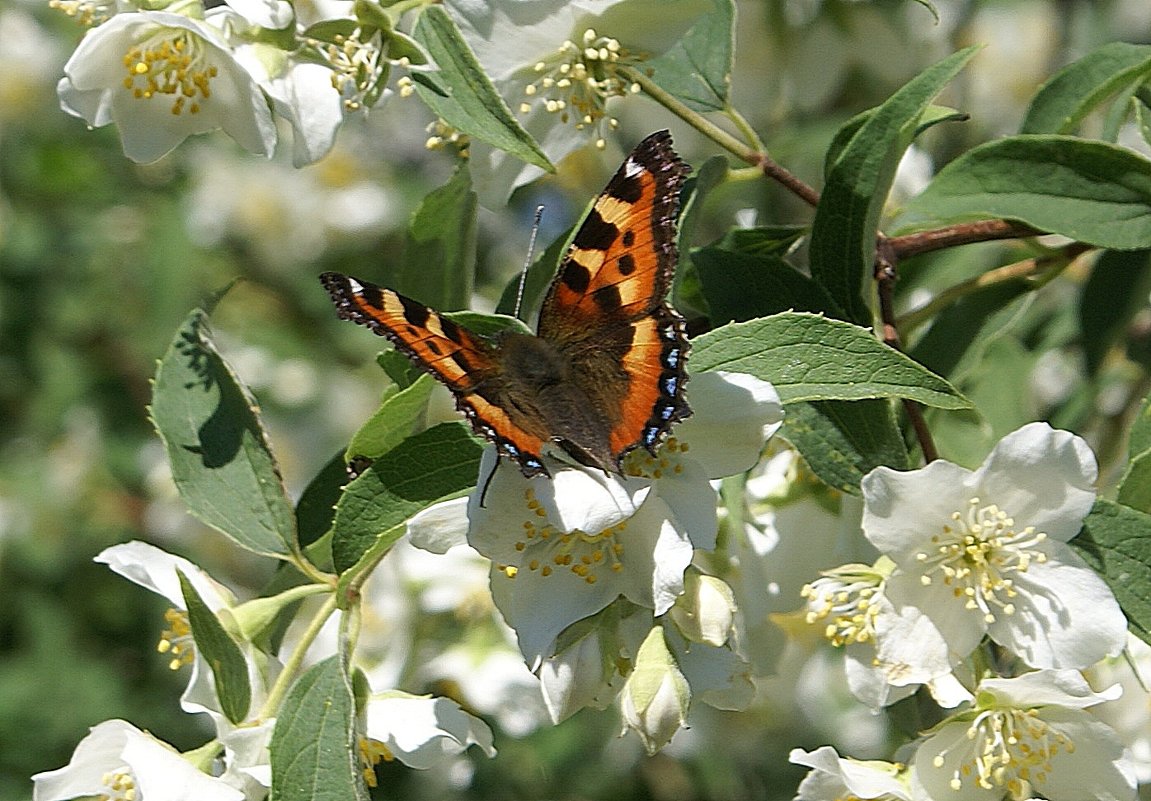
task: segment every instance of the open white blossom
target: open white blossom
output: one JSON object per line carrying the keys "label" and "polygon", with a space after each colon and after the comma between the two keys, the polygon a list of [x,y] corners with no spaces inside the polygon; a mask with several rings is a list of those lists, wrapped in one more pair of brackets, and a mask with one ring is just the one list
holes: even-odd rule
{"label": "open white blossom", "polygon": [[1131,756],[1114,731],[1084,710],[1118,696],[1118,686],[1096,694],[1076,670],[1041,670],[1012,679],[985,679],[976,690],[974,706],[940,724],[918,748],[914,761],[915,779],[929,798],[956,801],[1019,801],[1040,794],[1051,801],[1127,801],[1136,797],[1136,780]]}
{"label": "open white blossom", "polygon": [[[627,479],[548,461],[554,478],[526,479],[510,464],[495,473],[482,506],[477,492],[469,505],[469,543],[493,561],[493,593],[498,607],[517,634],[521,650],[532,666],[551,655],[555,637],[572,623],[599,612],[621,596],[659,616],[667,612],[684,588],[684,573],[696,549],[712,550],[717,532],[716,494],[709,481],[749,469],[756,461],[765,440],[778,428],[783,413],[773,387],[745,374],[712,372],[694,375],[687,388],[694,415],[680,425],[654,458],[641,451],[626,459]],[[491,469],[493,458],[489,450],[480,475]]]}
{"label": "open white blossom", "polygon": [[62,801],[75,798],[134,799],[141,801],[243,801],[245,795],[222,780],[205,775],[173,748],[122,720],[108,720],[99,724],[78,744],[68,765],[58,769],[33,775],[33,801]]}
{"label": "open white blossom", "polygon": [[879,658],[893,675],[939,673],[945,661],[954,664],[969,654],[986,635],[1034,667],[1086,667],[1123,649],[1127,623],[1107,585],[1065,543],[1078,533],[1093,503],[1097,471],[1093,454],[1081,438],[1036,422],[1005,436],[976,471],[938,460],[919,470],[900,472],[883,467],[871,471],[861,483],[865,502],[863,525],[866,538],[898,565],[885,582],[884,592],[907,630],[915,629],[918,615],[931,621],[919,630],[939,632],[910,646],[896,637],[887,638],[893,650],[885,654],[881,637]]}
{"label": "open white blossom", "polygon": [[[488,75],[554,164],[578,147],[592,144],[603,148],[605,134],[619,124],[606,108],[610,100],[636,94],[640,88],[619,70],[664,52],[703,14],[714,8],[705,0],[547,0],[542,2],[449,0],[444,4]],[[484,204],[502,205],[512,190],[543,174],[541,170],[492,147],[474,141],[469,151],[475,185]]]}
{"label": "open white blossom", "polygon": [[236,59],[220,32],[204,21],[162,11],[142,11],[117,14],[108,21],[88,31],[64,67],[65,76],[57,86],[63,110],[86,120],[93,128],[116,123],[127,157],[142,163],[153,162],[171,151],[189,136],[221,128],[246,149],[270,157],[277,138],[270,107],[255,79]]}

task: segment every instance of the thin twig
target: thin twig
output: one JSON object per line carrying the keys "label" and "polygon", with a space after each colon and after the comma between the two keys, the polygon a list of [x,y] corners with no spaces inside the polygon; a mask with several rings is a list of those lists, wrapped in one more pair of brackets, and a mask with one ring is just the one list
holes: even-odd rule
{"label": "thin twig", "polygon": [[1002,239],[1021,238],[1036,236],[1042,233],[1024,224],[1000,219],[949,225],[941,228],[898,237],[893,237],[888,240],[891,250],[897,261],[919,254],[961,245]]}
{"label": "thin twig", "polygon": [[[894,305],[894,287],[897,276],[896,270],[897,258],[890,246],[890,240],[880,234],[877,243],[875,266],[875,274],[883,331],[883,341],[890,347],[898,351],[902,351],[901,339],[895,322]],[[926,463],[930,463],[938,458],[938,452],[925,420],[919,403],[903,397],[902,404],[915,433]]]}

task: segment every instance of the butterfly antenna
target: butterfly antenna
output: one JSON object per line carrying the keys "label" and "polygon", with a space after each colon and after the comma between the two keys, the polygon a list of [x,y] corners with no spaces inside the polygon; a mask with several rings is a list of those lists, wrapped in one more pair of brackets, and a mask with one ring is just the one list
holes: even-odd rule
{"label": "butterfly antenna", "polygon": [[496,461],[491,470],[488,474],[483,483],[483,486],[480,494],[479,507],[484,509],[486,496],[488,490],[496,472],[499,467],[501,456],[497,449]]}
{"label": "butterfly antenna", "polygon": [[535,211],[534,221],[529,242],[527,256],[519,280],[513,316],[519,318],[526,285],[527,274],[533,258],[535,245],[544,209],[544,205],[538,205]]}

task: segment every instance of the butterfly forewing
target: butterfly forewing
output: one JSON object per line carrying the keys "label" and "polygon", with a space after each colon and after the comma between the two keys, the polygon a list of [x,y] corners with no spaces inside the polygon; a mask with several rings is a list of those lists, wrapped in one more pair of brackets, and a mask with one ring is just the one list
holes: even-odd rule
{"label": "butterfly forewing", "polygon": [[576,368],[577,381],[610,424],[610,443],[618,461],[629,450],[641,446],[651,450],[675,422],[691,414],[683,397],[688,346],[682,318],[664,302],[676,265],[675,219],[679,208],[679,195],[688,170],[672,149],[669,134],[660,131],[643,141],[617,171],[577,232],[546,297],[540,313],[539,334],[569,356]]}
{"label": "butterfly forewing", "polygon": [[517,461],[525,475],[547,473],[539,459],[544,440],[522,428],[499,403],[504,394],[503,372],[499,351],[491,343],[425,306],[392,290],[336,273],[321,274],[321,280],[331,296],[341,317],[366,326],[378,334],[386,337],[417,364],[447,386],[456,398],[457,408],[464,412],[476,432],[496,444],[502,454]]}

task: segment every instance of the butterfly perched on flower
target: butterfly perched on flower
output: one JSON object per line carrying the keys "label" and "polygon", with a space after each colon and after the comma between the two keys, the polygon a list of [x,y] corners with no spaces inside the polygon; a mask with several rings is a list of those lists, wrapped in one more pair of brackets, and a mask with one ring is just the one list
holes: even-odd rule
{"label": "butterfly perched on flower", "polygon": [[673,150],[670,135],[663,130],[645,138],[625,160],[582,222],[541,304],[536,335],[512,330],[487,338],[394,291],[338,273],[324,273],[320,279],[333,298],[340,317],[364,325],[393,342],[396,347],[451,390],[475,431],[495,445],[499,455],[515,461],[525,477],[550,474],[542,459],[545,446],[554,445],[585,466],[622,474],[622,458],[640,446],[652,453],[674,424],[691,414],[684,397],[688,345],[684,321],[665,301],[677,262],[675,221],[688,168]]}

